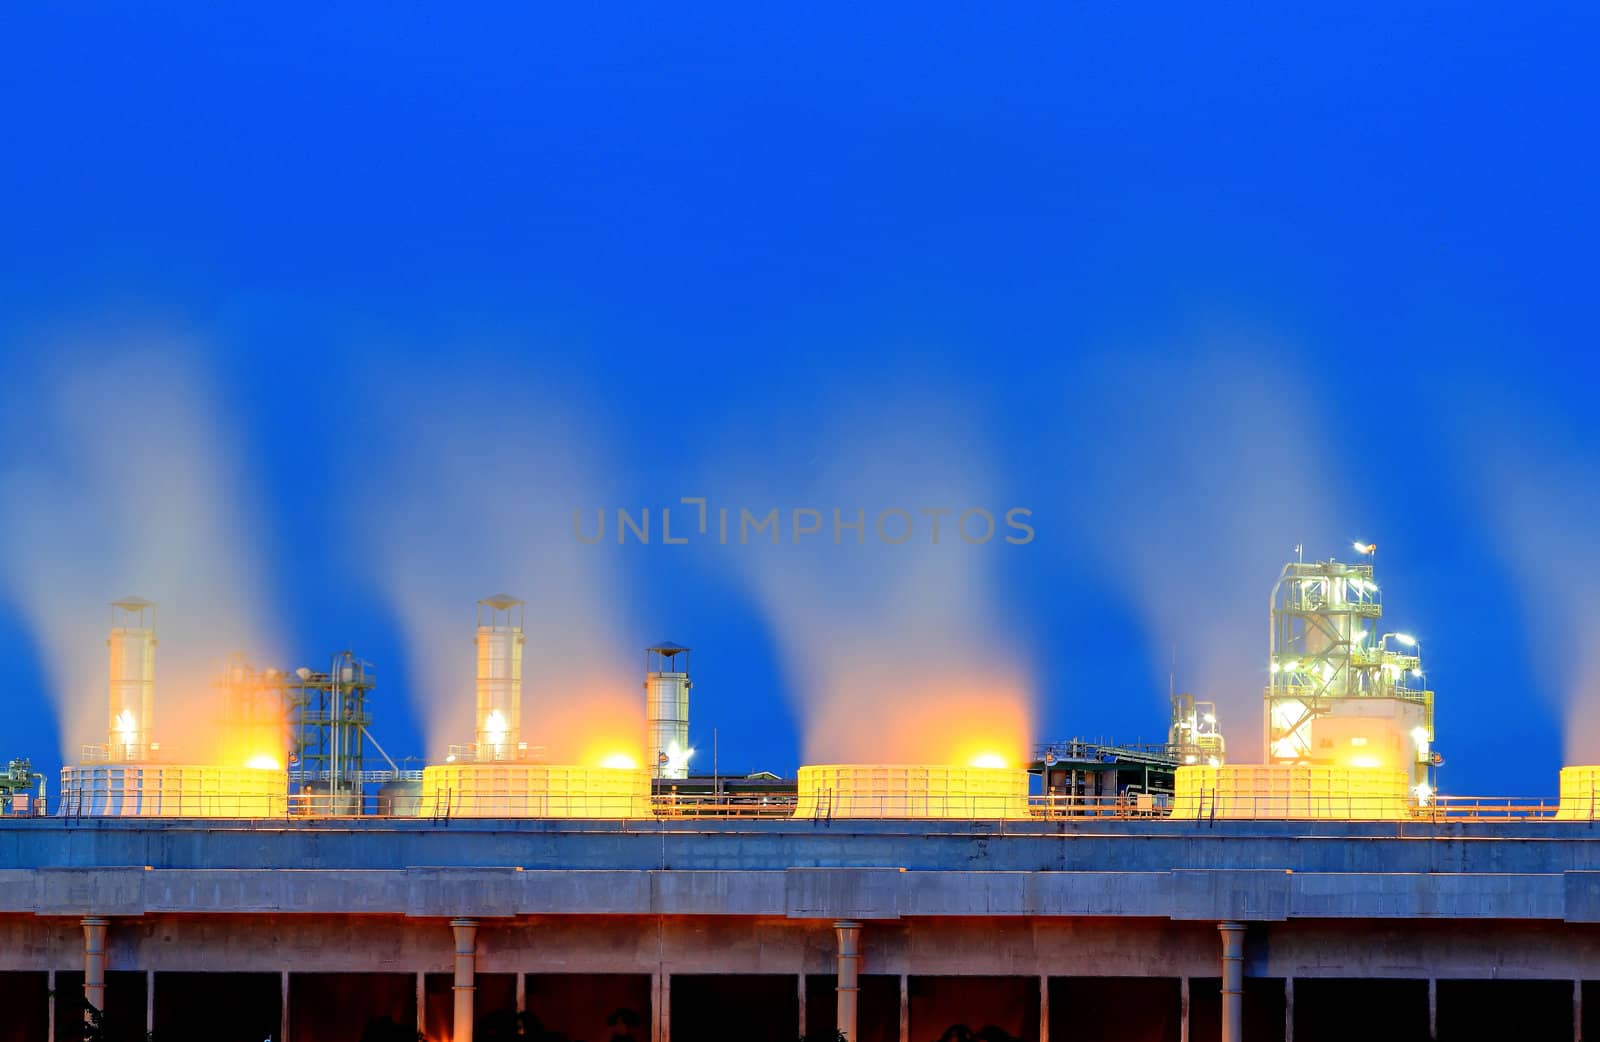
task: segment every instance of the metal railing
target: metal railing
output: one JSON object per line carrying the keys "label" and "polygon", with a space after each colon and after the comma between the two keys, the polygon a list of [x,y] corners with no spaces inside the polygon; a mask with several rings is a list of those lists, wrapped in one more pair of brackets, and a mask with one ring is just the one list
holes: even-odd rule
{"label": "metal railing", "polygon": [[[242,818],[292,820],[373,818],[378,819],[532,818],[645,820],[791,820],[817,823],[870,819],[922,821],[1168,819],[1206,824],[1234,820],[1284,821],[1461,822],[1600,821],[1600,808],[1561,806],[1556,800],[1513,797],[1441,797],[1423,805],[1393,796],[1267,795],[1133,793],[1117,796],[950,796],[821,794],[804,799],[792,793],[693,795],[441,793],[431,795],[330,793],[256,795],[209,792],[185,794],[99,791],[63,794],[49,813],[62,818]],[[41,813],[34,805],[29,816]]]}

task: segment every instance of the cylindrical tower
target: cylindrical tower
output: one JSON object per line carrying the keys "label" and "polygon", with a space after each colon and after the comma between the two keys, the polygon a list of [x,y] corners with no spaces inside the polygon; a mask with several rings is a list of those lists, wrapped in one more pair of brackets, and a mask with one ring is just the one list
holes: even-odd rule
{"label": "cylindrical tower", "polygon": [[688,742],[689,692],[692,684],[689,678],[689,649],[670,641],[647,649],[647,675],[644,685],[647,695],[647,765],[652,777],[674,779],[687,778],[689,758],[693,751]]}
{"label": "cylindrical tower", "polygon": [[521,743],[520,719],[524,633],[524,602],[504,593],[478,602],[476,696],[476,759],[481,762],[517,759]]}
{"label": "cylindrical tower", "polygon": [[148,759],[153,723],[155,632],[155,604],[140,598],[130,597],[113,603],[109,640],[109,719],[107,755],[112,761],[139,762]]}

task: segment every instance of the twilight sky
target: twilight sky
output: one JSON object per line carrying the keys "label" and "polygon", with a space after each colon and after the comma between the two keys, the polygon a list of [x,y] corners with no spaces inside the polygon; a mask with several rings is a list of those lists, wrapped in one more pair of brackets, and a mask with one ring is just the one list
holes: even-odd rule
{"label": "twilight sky", "polygon": [[[606,5],[605,12],[532,6],[219,9],[140,3],[10,10],[0,31],[0,706],[0,759],[26,754],[49,769],[104,725],[105,602],[135,592],[162,604],[158,721],[179,719],[228,650],[292,668],[350,646],[379,669],[378,733],[391,752],[421,755],[469,739],[472,601],[504,589],[529,600],[528,729],[555,748],[639,711],[643,646],[667,638],[696,649],[692,735],[725,771],[792,770],[802,758],[915,758],[968,741],[1164,735],[1168,678],[1218,703],[1235,760],[1257,759],[1270,586],[1299,543],[1309,557],[1347,556],[1352,539],[1375,540],[1389,627],[1417,634],[1436,695],[1444,792],[1553,794],[1561,762],[1600,762],[1600,433],[1596,433],[1600,147],[1600,13],[1591,5],[1348,5],[1326,12],[1219,5],[898,6]],[[738,513],[781,514],[781,545],[738,539]],[[616,508],[653,513],[652,544],[616,544]],[[996,516],[995,537],[969,544],[949,526],[972,507]],[[607,538],[591,546],[573,537],[573,511],[609,513]],[[890,545],[874,520],[893,508],[911,514],[912,537]],[[1031,542],[1006,544],[1008,509],[1030,510]],[[823,531],[792,543],[793,510],[818,510]],[[833,544],[833,510],[867,524]],[[689,543],[662,545],[661,507]],[[706,535],[682,496],[708,499]],[[949,510],[936,545],[924,509]]]}

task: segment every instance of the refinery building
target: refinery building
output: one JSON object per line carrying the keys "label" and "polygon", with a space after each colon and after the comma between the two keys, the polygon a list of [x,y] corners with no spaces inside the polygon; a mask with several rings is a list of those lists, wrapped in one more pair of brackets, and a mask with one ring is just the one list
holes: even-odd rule
{"label": "refinery building", "polygon": [[1600,839],[1594,815],[1599,766],[1567,766],[1544,801],[1489,800],[1438,792],[1435,702],[1416,639],[1388,623],[1368,547],[1351,561],[1291,561],[1272,585],[1259,750],[1227,745],[1214,702],[1175,690],[1166,742],[1045,741],[1019,755],[930,755],[925,763],[805,763],[795,777],[698,775],[692,740],[693,651],[670,641],[647,647],[639,675],[644,731],[633,745],[554,761],[541,746],[541,721],[524,714],[524,605],[505,593],[476,604],[473,731],[432,764],[393,758],[380,741],[376,669],[349,650],[330,656],[326,669],[260,668],[238,657],[219,667],[215,696],[220,753],[211,759],[163,751],[158,605],[130,596],[111,606],[105,736],[50,780],[17,759],[0,783],[0,1042],[79,1039],[87,1016],[110,1038],[357,1042],[387,1028],[436,1042],[543,1036],[585,1042],[847,1039],[851,1042],[1148,1042],[1600,1038]]}

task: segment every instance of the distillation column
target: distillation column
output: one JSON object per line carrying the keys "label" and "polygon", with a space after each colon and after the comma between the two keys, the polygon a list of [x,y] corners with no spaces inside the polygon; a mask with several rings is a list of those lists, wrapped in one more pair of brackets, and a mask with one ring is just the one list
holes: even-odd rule
{"label": "distillation column", "polygon": [[653,778],[679,779],[688,777],[688,761],[693,751],[688,742],[689,691],[692,686],[689,676],[689,649],[669,641],[647,649],[647,677],[644,685],[647,693],[647,766]]}
{"label": "distillation column", "polygon": [[521,741],[520,720],[524,634],[524,602],[503,593],[478,602],[476,701],[475,757],[481,763],[519,758],[524,747]]}
{"label": "distillation column", "polygon": [[107,642],[109,653],[109,704],[108,759],[117,762],[140,762],[148,759],[153,723],[154,698],[155,622],[155,604],[140,598],[132,597],[112,603],[112,627]]}

